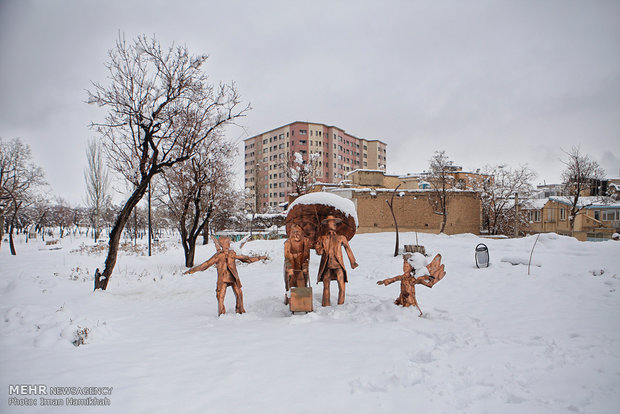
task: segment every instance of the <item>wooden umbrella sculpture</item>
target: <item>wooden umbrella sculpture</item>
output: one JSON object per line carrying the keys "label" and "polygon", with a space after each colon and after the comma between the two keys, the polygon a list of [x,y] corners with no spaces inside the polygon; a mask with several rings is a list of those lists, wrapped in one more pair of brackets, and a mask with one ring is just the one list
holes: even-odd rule
{"label": "wooden umbrella sculpture", "polygon": [[[308,271],[309,249],[316,249],[318,243],[327,230],[325,224],[328,220],[338,236],[344,236],[347,252],[351,260],[352,255],[346,241],[350,240],[355,234],[357,226],[357,219],[354,205],[351,201],[330,193],[317,192],[304,195],[293,202],[288,210],[285,222],[288,239],[285,243],[285,268],[284,274],[286,292],[285,303],[289,304],[292,312],[307,312],[312,311],[312,288],[310,287]],[[357,266],[354,258],[351,262],[353,268]],[[322,250],[319,254],[326,255]],[[325,306],[325,297],[323,302]]]}

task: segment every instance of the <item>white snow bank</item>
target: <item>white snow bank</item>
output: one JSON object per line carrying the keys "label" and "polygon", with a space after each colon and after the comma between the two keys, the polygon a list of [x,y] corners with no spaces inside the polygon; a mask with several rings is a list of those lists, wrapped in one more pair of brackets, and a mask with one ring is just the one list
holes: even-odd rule
{"label": "white snow bank", "polygon": [[[525,255],[512,255],[508,256],[505,256],[500,259],[501,262],[509,263],[513,265],[528,265],[529,261],[529,257]],[[531,264],[536,266],[538,267],[542,266],[542,265],[538,260],[532,259],[532,260]]]}
{"label": "white snow bank", "polygon": [[359,225],[354,203],[350,200],[344,198],[332,193],[322,192],[312,192],[298,197],[289,207],[288,211],[291,211],[294,206],[300,204],[308,205],[311,204],[321,204],[331,206],[349,216],[353,217],[357,227]]}
{"label": "white snow bank", "polygon": [[[63,251],[39,251],[37,240],[18,245],[18,256],[11,256],[6,245],[0,246],[0,408],[1,413],[115,413],[208,412],[281,414],[292,412],[390,413],[415,411],[434,413],[616,413],[619,406],[620,350],[620,266],[617,242],[580,242],[567,236],[541,236],[533,255],[543,268],[528,268],[500,262],[500,257],[528,257],[536,236],[504,240],[482,239],[473,235],[421,235],[430,258],[440,252],[448,274],[431,289],[419,285],[415,296],[425,316],[419,318],[417,309],[395,306],[400,285],[378,286],[376,281],[402,274],[402,257],[393,257],[394,233],[358,234],[349,242],[360,266],[348,272],[345,305],[321,307],[322,286],[315,284],[320,258],[312,252],[310,266],[315,312],[292,316],[283,302],[283,240],[252,241],[244,247],[249,255],[266,252],[273,260],[238,265],[247,314],[230,313],[218,318],[215,292],[216,268],[183,277],[183,253],[179,244],[170,240],[166,252],[149,257],[121,252],[107,292],[93,292],[93,271],[103,262],[102,256],[70,253],[85,240],[66,241]],[[110,407],[8,407],[9,384],[43,384],[55,387],[113,387]],[[489,247],[493,267],[476,269],[473,249],[482,241]],[[200,263],[216,252],[213,244],[197,246],[196,263]],[[226,297],[227,312],[234,311],[234,296],[229,288]],[[401,233],[402,240],[414,240],[415,232]],[[332,282],[332,303],[336,304],[337,287]]]}

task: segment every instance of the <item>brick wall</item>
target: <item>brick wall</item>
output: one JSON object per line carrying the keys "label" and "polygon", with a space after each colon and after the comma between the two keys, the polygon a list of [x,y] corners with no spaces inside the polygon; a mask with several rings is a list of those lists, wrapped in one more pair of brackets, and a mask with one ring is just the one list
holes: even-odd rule
{"label": "brick wall", "polygon": [[[441,216],[435,214],[429,202],[430,191],[404,191],[398,191],[394,199],[394,210],[399,226],[399,231],[416,231],[438,233],[441,223]],[[356,205],[359,222],[358,233],[394,231],[394,223],[389,207],[386,202],[392,195],[392,191],[376,191],[375,195],[369,191],[351,191],[350,195]],[[448,205],[448,216],[445,233],[449,234],[468,233],[479,234],[481,204],[479,196],[476,192],[454,192],[449,194]],[[398,193],[404,194],[399,198]]]}

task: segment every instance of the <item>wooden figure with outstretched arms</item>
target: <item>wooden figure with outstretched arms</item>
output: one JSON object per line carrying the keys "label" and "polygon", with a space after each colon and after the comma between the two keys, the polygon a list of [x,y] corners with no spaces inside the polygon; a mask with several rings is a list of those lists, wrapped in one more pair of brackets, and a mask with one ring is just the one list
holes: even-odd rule
{"label": "wooden figure with outstretched arms", "polygon": [[216,264],[218,277],[216,287],[216,295],[218,302],[218,316],[222,314],[226,313],[224,302],[227,287],[231,286],[236,298],[236,313],[245,313],[243,302],[242,286],[236,266],[237,260],[247,263],[252,263],[261,260],[267,259],[267,256],[259,256],[253,257],[241,255],[230,249],[230,239],[222,236],[219,240],[215,239],[217,252],[209,259],[203,263],[188,270],[183,274],[191,274],[199,271],[203,271]]}
{"label": "wooden figure with outstretched arms", "polygon": [[415,277],[414,273],[416,269],[410,264],[408,259],[412,255],[404,255],[403,270],[403,274],[390,278],[378,281],[377,284],[386,286],[395,282],[400,281],[400,294],[394,303],[404,307],[415,306],[419,311],[421,316],[423,315],[415,296],[415,284],[421,284],[430,288],[445,276],[444,266],[441,262],[441,255],[437,254],[430,264],[426,266],[428,274]]}

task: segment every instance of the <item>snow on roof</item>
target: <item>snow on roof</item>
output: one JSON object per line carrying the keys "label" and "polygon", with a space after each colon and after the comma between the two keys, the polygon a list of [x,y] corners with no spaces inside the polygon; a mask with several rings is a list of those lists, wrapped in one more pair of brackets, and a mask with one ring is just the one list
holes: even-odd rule
{"label": "snow on roof", "polygon": [[[282,218],[286,217],[284,213],[256,213],[258,214],[254,214],[254,218],[257,219],[267,219]],[[248,219],[252,219],[252,214],[246,214],[246,218]]]}
{"label": "snow on roof", "polygon": [[[395,189],[393,188],[378,188],[362,187],[360,188],[347,188],[346,190],[355,192],[356,193],[370,192],[375,193],[393,193]],[[408,193],[414,193],[427,194],[433,190],[429,188],[422,188],[418,189],[399,189],[399,192]],[[446,190],[447,192],[452,193],[477,193],[477,191],[468,189],[461,189],[451,188]],[[337,190],[333,190],[334,192]]]}
{"label": "snow on roof", "polygon": [[296,205],[301,204],[307,205],[308,204],[321,204],[333,207],[346,215],[353,217],[357,227],[359,225],[355,205],[351,200],[347,199],[333,193],[321,192],[312,192],[298,197],[289,207],[288,212]]}
{"label": "snow on roof", "polygon": [[546,204],[549,200],[548,198],[542,198],[538,199],[531,199],[525,200],[526,207],[524,208],[533,209],[542,209]]}
{"label": "snow on roof", "polygon": [[345,176],[347,176],[357,172],[371,172],[384,173],[386,172],[382,170],[364,169],[356,169],[346,173]]}
{"label": "snow on roof", "polygon": [[[543,208],[549,200],[549,198],[529,198],[527,199],[519,199],[519,205],[521,209],[528,210],[539,210]],[[515,201],[513,197],[503,202],[503,209],[510,209],[514,208]]]}
{"label": "snow on roof", "polygon": [[[586,197],[580,197],[577,204],[577,208],[620,208],[620,201],[617,201],[609,197],[591,196]],[[559,203],[567,205],[572,205],[573,198],[569,196],[554,196],[549,198],[549,200]]]}

